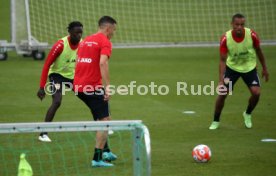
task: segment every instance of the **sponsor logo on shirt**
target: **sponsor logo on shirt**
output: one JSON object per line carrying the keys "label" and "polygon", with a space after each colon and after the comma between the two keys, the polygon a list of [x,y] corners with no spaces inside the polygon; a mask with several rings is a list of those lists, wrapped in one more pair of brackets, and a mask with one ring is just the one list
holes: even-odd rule
{"label": "sponsor logo on shirt", "polygon": [[73,60],[67,59],[66,62],[68,63],[72,62],[76,62],[76,60],[74,58]]}
{"label": "sponsor logo on shirt", "polygon": [[91,41],[93,42],[85,42],[85,43],[88,47],[92,47],[92,45],[99,45],[97,44],[99,43],[95,42]]}
{"label": "sponsor logo on shirt", "polygon": [[78,58],[78,62],[83,63],[91,63],[93,60],[90,58]]}

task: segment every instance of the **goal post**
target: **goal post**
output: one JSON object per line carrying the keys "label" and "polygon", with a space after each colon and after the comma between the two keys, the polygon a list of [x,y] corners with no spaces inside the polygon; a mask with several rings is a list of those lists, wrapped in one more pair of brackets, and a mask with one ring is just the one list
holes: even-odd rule
{"label": "goal post", "polygon": [[48,45],[47,41],[42,42],[37,40],[32,34],[31,27],[30,13],[29,4],[30,6],[29,0],[10,0],[10,18],[11,24],[10,28],[11,34],[11,41],[9,42],[5,40],[0,40],[0,60],[6,60],[8,56],[7,55],[7,51],[15,50],[17,54],[29,57],[30,56],[31,56],[36,60],[40,60],[44,59],[45,55],[45,50],[49,48],[49,43]]}
{"label": "goal post", "polygon": [[231,18],[236,13],[242,13],[247,17],[246,26],[255,30],[259,35],[263,44],[276,44],[276,5],[275,0],[225,0],[221,1],[217,0],[135,0],[59,0],[29,0],[31,28],[33,34],[38,40],[47,42],[51,44],[60,38],[67,34],[66,27],[71,21],[78,20],[82,22],[84,26],[84,37],[97,31],[97,22],[100,17],[104,15],[109,15],[113,17],[117,20],[118,24],[116,33],[112,39],[114,47],[160,47],[195,46],[218,46],[220,38],[224,33],[231,28]]}
{"label": "goal post", "polygon": [[[132,175],[137,176],[151,176],[151,155],[150,136],[147,127],[139,120],[132,120],[128,121],[119,121],[97,122],[86,121],[76,122],[62,122],[28,123],[0,123],[0,136],[1,146],[0,144],[1,166],[0,175],[16,175],[16,164],[19,157],[18,152],[27,152],[34,158],[30,164],[34,163],[35,159],[40,158],[34,165],[33,171],[38,175],[48,175],[42,172],[48,169],[43,167],[46,165],[53,170],[50,174],[53,175],[61,175],[60,171],[56,171],[55,167],[62,167],[68,166],[69,171],[63,171],[62,175],[68,175],[72,174],[72,169],[75,169],[77,173],[73,175],[86,175],[93,173],[96,169],[84,167],[84,169],[89,173],[84,173],[80,168],[85,164],[90,164],[88,163],[78,163],[81,159],[80,152],[84,155],[91,154],[94,146],[85,146],[85,148],[90,148],[88,153],[80,151],[76,154],[72,153],[72,151],[66,151],[69,144],[70,148],[78,150],[79,143],[83,143],[81,146],[86,143],[91,136],[87,138],[86,134],[90,132],[103,131],[112,130],[116,133],[120,133],[120,137],[117,139],[113,139],[110,143],[111,149],[116,148],[117,151],[120,151],[118,155],[118,167],[115,162],[114,170],[107,170],[106,173],[112,172],[112,175],[129,175],[131,172],[126,170],[132,170]],[[40,132],[44,132],[47,131],[52,135],[57,134],[56,138],[53,142],[44,144],[43,146],[39,145],[40,142],[36,139],[24,135],[29,134],[37,137]],[[48,155],[47,158],[54,161],[61,157],[64,163],[67,160],[76,160],[71,162],[76,164],[61,163],[49,165],[49,163],[43,164],[46,161],[40,161],[43,156],[34,156],[39,154],[44,155]],[[127,135],[121,134],[128,131],[131,133],[131,139],[125,141],[128,142],[132,141],[132,144],[113,144],[113,142],[116,143],[122,142]],[[128,155],[123,152],[127,153],[130,151],[124,151],[125,146],[129,145],[132,145],[132,160],[123,157]],[[73,134],[77,135],[79,139],[74,143],[73,136],[70,140],[68,136]],[[128,166],[125,162],[132,162],[132,169],[128,168]],[[60,156],[57,157],[56,150],[60,148]],[[118,149],[118,147],[122,147],[122,149]],[[51,149],[55,147],[55,151]],[[125,170],[123,174],[121,170]],[[67,153],[70,153],[71,158]],[[65,141],[66,138],[69,141]]]}

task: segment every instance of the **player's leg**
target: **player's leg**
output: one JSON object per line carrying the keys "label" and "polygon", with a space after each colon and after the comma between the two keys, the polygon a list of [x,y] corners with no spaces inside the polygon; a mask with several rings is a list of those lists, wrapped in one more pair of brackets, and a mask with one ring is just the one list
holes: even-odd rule
{"label": "player's leg", "polygon": [[[97,137],[96,141],[96,145],[95,148],[100,149],[102,149],[102,159],[103,161],[107,161],[109,162],[113,161],[117,159],[117,156],[111,152],[111,151],[108,144],[108,131],[97,131],[96,135]],[[108,117],[101,118],[97,121],[110,121],[111,119],[109,115]],[[97,159],[97,158],[93,158],[93,160]],[[95,155],[93,156],[95,157]]]}
{"label": "player's leg", "polygon": [[260,95],[260,82],[256,69],[253,70],[247,73],[242,74],[242,78],[248,87],[251,94],[250,99],[249,97],[247,108],[245,112],[243,114],[245,126],[248,128],[252,128],[252,124],[251,115],[252,112],[255,108],[259,101]]}
{"label": "player's leg", "polygon": [[224,85],[226,89],[226,92],[224,91],[219,92],[219,95],[218,95],[216,100],[214,114],[213,121],[210,126],[209,129],[212,130],[216,129],[219,127],[220,121],[221,112],[222,112],[225,102],[225,98],[226,99],[229,92],[234,90],[230,90],[231,88],[233,89],[234,85],[240,76],[241,75],[237,72],[227,67],[226,66],[226,70],[224,76]]}
{"label": "player's leg", "polygon": [[[94,119],[98,121],[110,121],[111,119],[109,108],[109,104],[108,101],[104,101],[104,99],[103,94],[97,92],[94,97],[94,100],[91,108]],[[117,156],[111,152],[111,151],[108,145],[108,131],[98,131],[97,134],[97,140],[96,144],[95,149],[101,149],[102,151],[102,160],[110,162],[116,160],[117,158]],[[94,154],[93,160],[96,161],[99,157]],[[92,167],[93,165],[93,161],[92,162]],[[101,92],[104,93],[104,91]]]}
{"label": "player's leg", "polygon": [[251,97],[249,99],[248,105],[246,111],[247,114],[251,114],[252,112],[255,108],[259,101],[260,95],[260,87],[256,86],[253,86],[249,88],[249,89],[251,93]]}
{"label": "player's leg", "polygon": [[51,83],[52,102],[46,114],[45,118],[45,122],[52,122],[53,119],[58,108],[60,107],[62,99],[62,90],[61,92],[62,87],[62,83],[63,77],[61,75],[57,74],[52,74],[48,76]]}
{"label": "player's leg", "polygon": [[[51,74],[49,77],[50,81],[52,84],[51,88],[52,98],[52,102],[50,106],[47,111],[44,121],[47,122],[52,122],[54,118],[56,112],[60,106],[62,101],[62,83],[64,82],[68,82],[72,83],[72,80],[65,78],[62,76],[58,74]],[[41,134],[40,132],[39,140],[43,142],[51,142],[51,140],[48,136],[48,133],[46,132],[42,132]]]}
{"label": "player's leg", "polygon": [[[52,103],[48,110],[46,114],[45,119],[44,121],[47,122],[52,122],[53,119],[56,112],[60,105],[62,100],[62,96],[60,91],[56,92],[53,96],[52,94]],[[51,142],[51,139],[49,137],[47,132],[41,132],[39,136],[39,140],[43,142]]]}
{"label": "player's leg", "polygon": [[[61,103],[62,97],[61,92],[59,91],[57,92],[53,95],[52,96],[52,103],[47,112],[45,118],[45,122],[52,122],[53,119],[55,114]],[[47,132],[41,132],[39,136],[39,140],[43,142],[51,142],[51,139],[49,137]]]}
{"label": "player's leg", "polygon": [[60,75],[54,74],[51,77],[50,75],[50,79],[54,86],[53,87],[52,103],[47,112],[45,118],[45,122],[52,122],[56,112],[60,106],[62,101],[62,90],[64,85],[68,86],[68,84],[73,84],[73,80],[68,79]]}
{"label": "player's leg", "polygon": [[61,91],[57,91],[56,93],[52,95],[52,103],[47,112],[45,118],[45,122],[52,122],[56,112],[60,106],[62,101],[62,93]]}
{"label": "player's leg", "polygon": [[219,128],[220,121],[220,117],[222,110],[224,106],[225,100],[227,96],[228,95],[218,95],[217,99],[216,100],[215,106],[214,117],[213,121],[210,126],[209,128],[210,130],[214,130],[218,128]]}
{"label": "player's leg", "polygon": [[[108,103],[103,100],[103,95],[96,95],[94,94],[90,95],[82,93],[79,92],[77,96],[88,106],[92,114],[95,121],[106,121],[110,120],[109,110]],[[104,162],[103,158],[104,148],[110,150],[107,144],[108,131],[97,131],[96,134],[96,144],[95,146],[93,158],[91,162],[93,168],[94,167],[108,167],[113,166],[113,164],[105,162]]]}

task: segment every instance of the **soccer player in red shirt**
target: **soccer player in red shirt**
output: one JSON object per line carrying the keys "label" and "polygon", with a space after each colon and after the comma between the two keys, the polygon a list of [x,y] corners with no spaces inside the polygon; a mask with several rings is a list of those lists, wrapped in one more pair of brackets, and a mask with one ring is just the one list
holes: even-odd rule
{"label": "soccer player in red shirt", "polygon": [[214,130],[218,128],[220,119],[221,112],[224,106],[224,103],[228,93],[233,90],[229,90],[229,84],[231,83],[233,87],[237,80],[241,77],[251,93],[251,97],[249,99],[247,109],[243,112],[244,121],[246,128],[252,128],[251,115],[259,100],[260,94],[260,81],[257,72],[256,65],[257,67],[256,59],[258,58],[261,64],[262,68],[262,77],[264,77],[267,82],[269,78],[269,74],[267,70],[266,62],[260,46],[260,41],[256,33],[252,30],[248,28],[244,27],[245,23],[245,17],[241,14],[235,14],[232,18],[232,30],[227,31],[225,35],[221,38],[220,45],[220,53],[219,76],[219,85],[225,86],[227,88],[227,92],[221,92],[222,94],[218,95],[216,102],[214,115],[214,119],[209,129]]}
{"label": "soccer player in red shirt", "polygon": [[[104,16],[99,19],[98,24],[99,28],[97,33],[91,35],[85,38],[80,44],[77,55],[78,56],[76,66],[74,80],[74,90],[79,98],[88,106],[92,114],[95,121],[108,121],[111,119],[109,111],[109,107],[108,102],[110,98],[110,93],[109,89],[110,83],[108,63],[112,50],[112,45],[110,41],[116,29],[116,21],[112,17],[108,16]],[[95,150],[93,158],[91,162],[92,167],[109,167],[114,165],[104,161],[112,161],[117,159],[117,156],[113,154],[110,150],[108,146],[107,139],[107,131],[97,131],[96,136],[96,143]]]}
{"label": "soccer player in red shirt", "polygon": [[[67,27],[69,35],[64,37],[56,42],[53,46],[48,55],[43,68],[40,81],[40,87],[37,93],[38,99],[43,100],[45,96],[45,89],[51,88],[51,92],[47,92],[52,95],[52,103],[47,112],[45,118],[45,122],[50,122],[52,121],[57,110],[60,107],[62,99],[62,93],[63,83],[73,83],[76,59],[77,57],[76,55],[78,47],[83,31],[83,25],[78,21],[73,21]],[[47,132],[42,132],[38,139],[43,142],[51,142],[51,140],[48,136]],[[49,76],[50,83],[46,87],[47,76]]]}

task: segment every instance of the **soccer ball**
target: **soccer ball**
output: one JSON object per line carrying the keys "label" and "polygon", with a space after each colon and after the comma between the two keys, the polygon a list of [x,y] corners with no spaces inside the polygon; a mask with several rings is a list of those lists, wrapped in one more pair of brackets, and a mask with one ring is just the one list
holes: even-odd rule
{"label": "soccer ball", "polygon": [[209,161],[211,157],[211,152],[210,148],[207,145],[201,144],[199,145],[198,145],[193,148],[192,155],[195,161],[201,163],[205,163]]}

